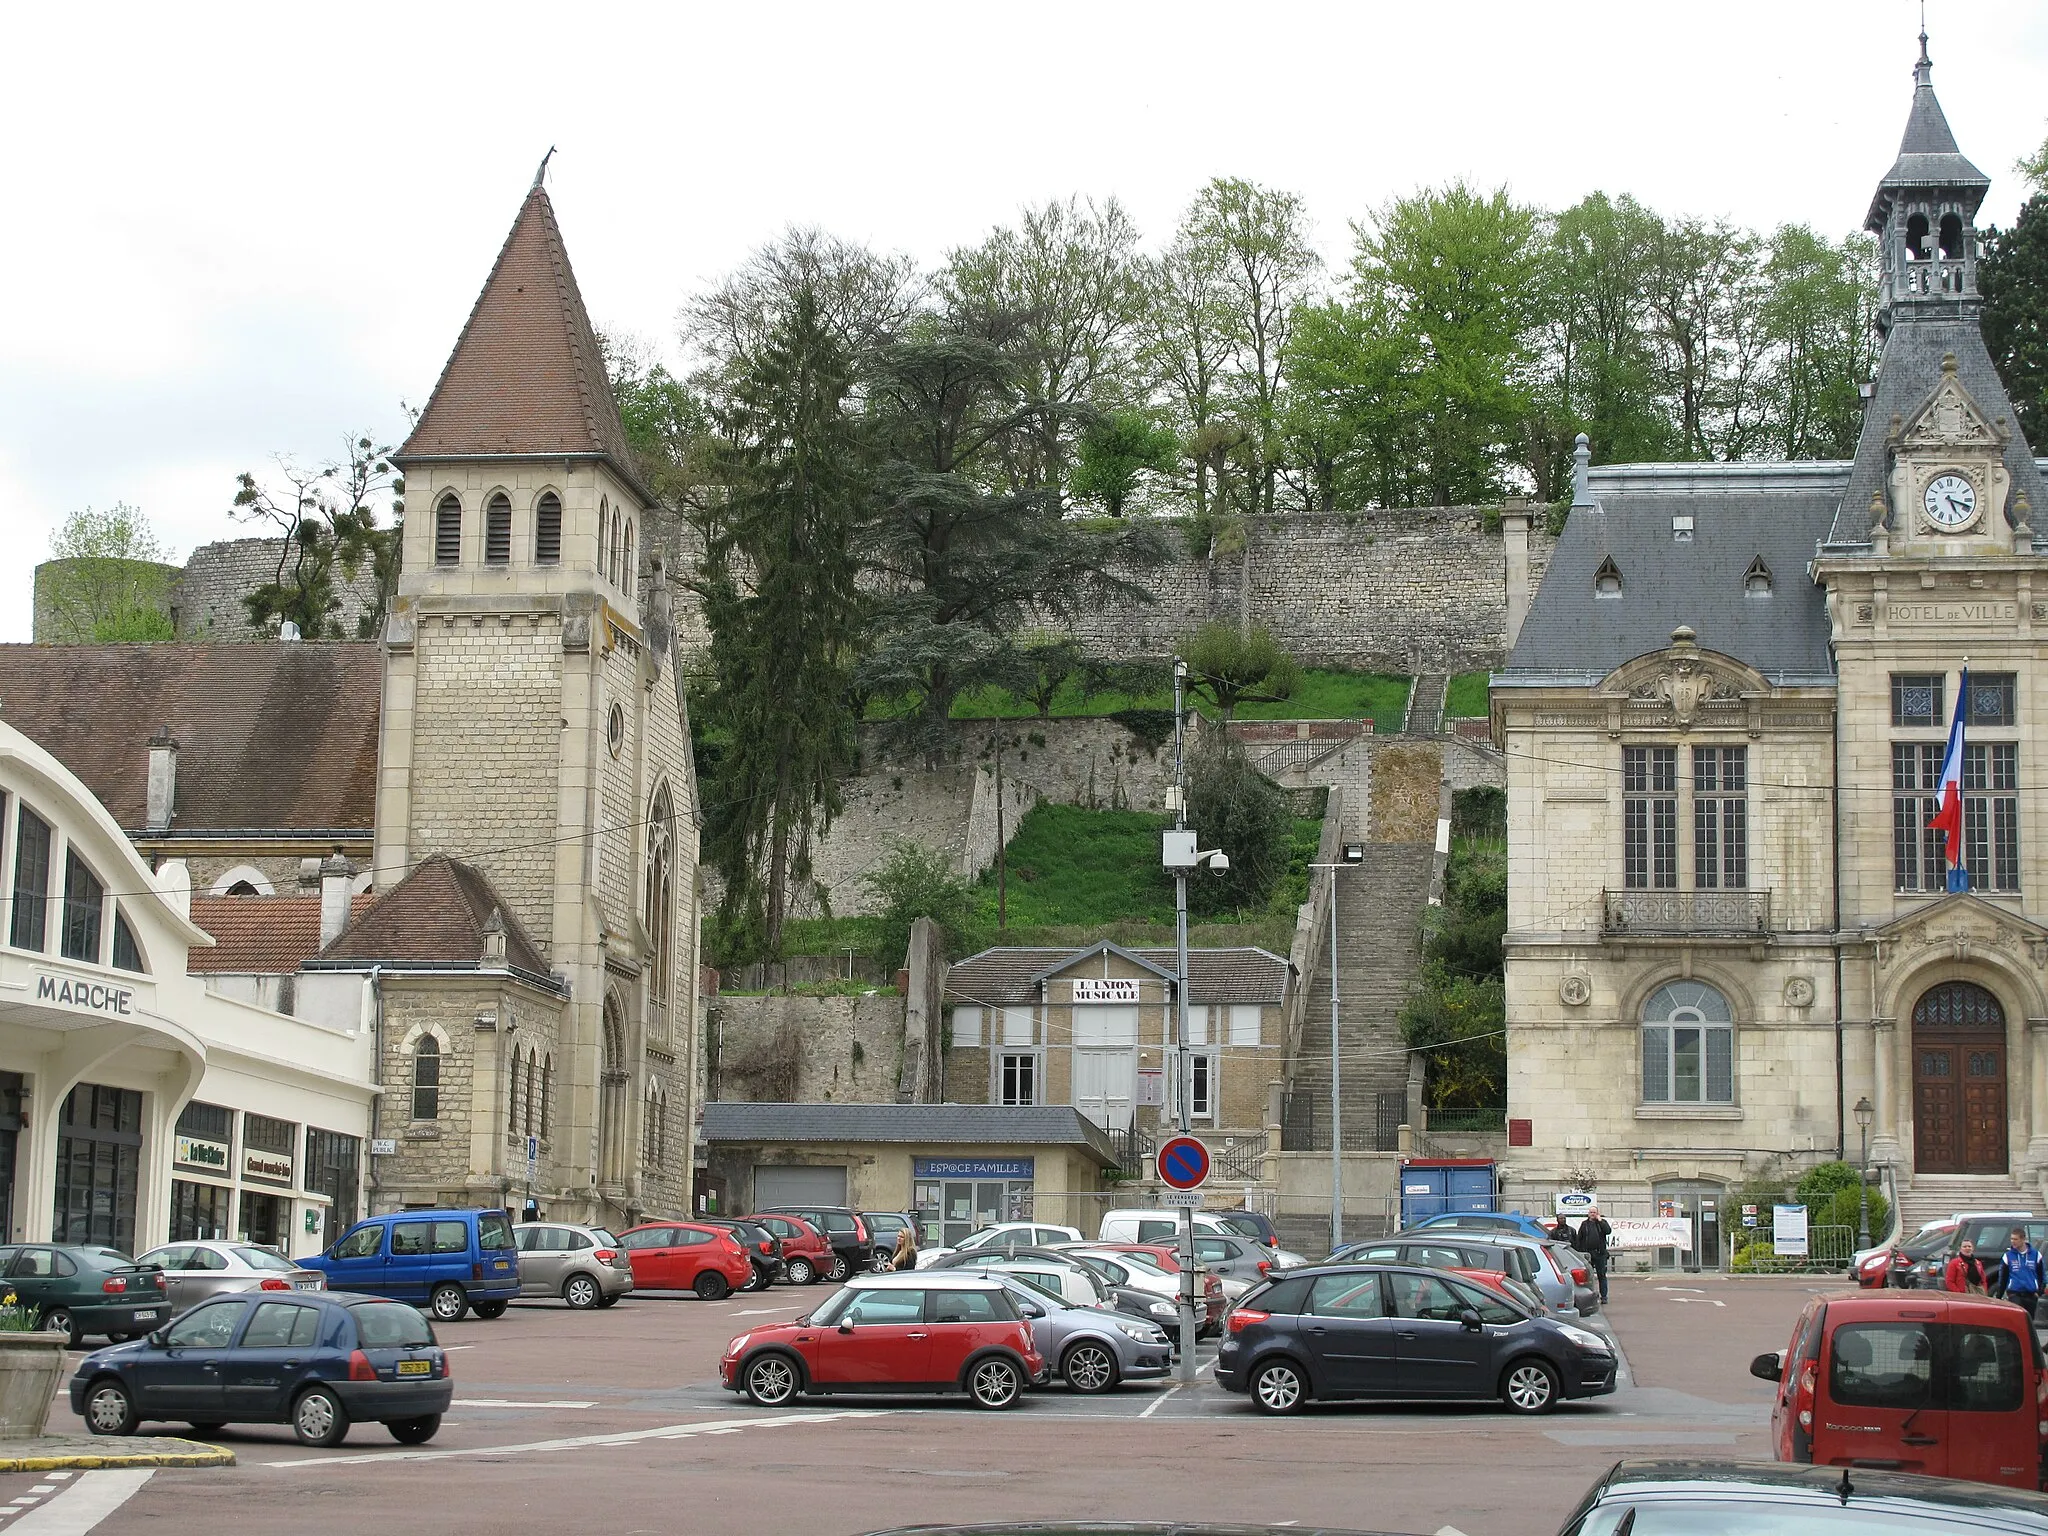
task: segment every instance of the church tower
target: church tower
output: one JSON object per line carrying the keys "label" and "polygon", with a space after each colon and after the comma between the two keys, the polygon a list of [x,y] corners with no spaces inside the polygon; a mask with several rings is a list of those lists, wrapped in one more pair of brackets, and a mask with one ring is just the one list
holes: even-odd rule
{"label": "church tower", "polygon": [[[499,1180],[514,1208],[531,1196],[546,1215],[614,1224],[691,1208],[696,1093],[697,799],[682,688],[672,649],[664,574],[645,537],[654,498],[639,477],[550,199],[536,177],[426,407],[396,460],[407,474],[402,576],[386,627],[375,855],[380,890],[440,854],[477,870],[497,895],[512,933],[544,961],[561,1002],[558,1019],[464,1018],[448,1032],[476,1046],[468,1067],[472,1191]],[[528,1174],[529,1098],[540,1092],[542,1144]],[[387,1058],[385,1082],[403,1082],[407,1062]],[[404,1171],[405,1149],[389,1179],[415,1197]],[[436,1065],[444,1094],[461,1064]]]}

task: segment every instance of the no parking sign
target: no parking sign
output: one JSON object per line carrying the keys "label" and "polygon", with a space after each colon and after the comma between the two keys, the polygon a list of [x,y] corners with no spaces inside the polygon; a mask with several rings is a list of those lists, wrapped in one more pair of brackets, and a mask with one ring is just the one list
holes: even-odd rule
{"label": "no parking sign", "polygon": [[1205,1144],[1195,1137],[1182,1135],[1171,1138],[1162,1144],[1157,1155],[1157,1170],[1161,1181],[1173,1189],[1184,1191],[1196,1189],[1206,1181],[1211,1169],[1211,1159]]}

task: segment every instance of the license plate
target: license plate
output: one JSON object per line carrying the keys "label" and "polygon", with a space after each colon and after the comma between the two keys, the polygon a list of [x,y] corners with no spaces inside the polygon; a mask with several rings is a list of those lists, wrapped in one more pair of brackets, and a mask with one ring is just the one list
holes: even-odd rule
{"label": "license plate", "polygon": [[311,1280],[295,1282],[295,1289],[306,1291],[313,1291],[321,1288],[320,1282]]}
{"label": "license plate", "polygon": [[134,1321],[155,1321],[159,1315],[158,1310],[152,1309],[150,1310],[138,1310],[133,1315]]}
{"label": "license plate", "polygon": [[420,1360],[404,1360],[397,1363],[397,1375],[431,1375],[432,1365],[430,1361]]}

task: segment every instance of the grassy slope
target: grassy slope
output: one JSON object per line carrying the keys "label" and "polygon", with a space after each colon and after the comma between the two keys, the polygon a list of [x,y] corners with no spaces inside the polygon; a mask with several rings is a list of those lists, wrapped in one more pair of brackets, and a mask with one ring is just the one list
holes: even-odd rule
{"label": "grassy slope", "polygon": [[1485,717],[1488,713],[1488,673],[1484,670],[1459,674],[1450,679],[1445,710],[1447,718]]}

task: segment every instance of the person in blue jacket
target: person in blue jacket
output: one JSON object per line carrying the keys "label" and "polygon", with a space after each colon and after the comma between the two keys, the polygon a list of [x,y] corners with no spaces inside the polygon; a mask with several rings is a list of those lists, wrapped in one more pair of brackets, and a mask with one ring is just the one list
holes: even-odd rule
{"label": "person in blue jacket", "polygon": [[2002,1255],[1998,1279],[1997,1294],[2021,1307],[2033,1318],[2048,1274],[2041,1253],[2029,1240],[2024,1228],[2015,1227],[2010,1234],[2008,1247]]}

